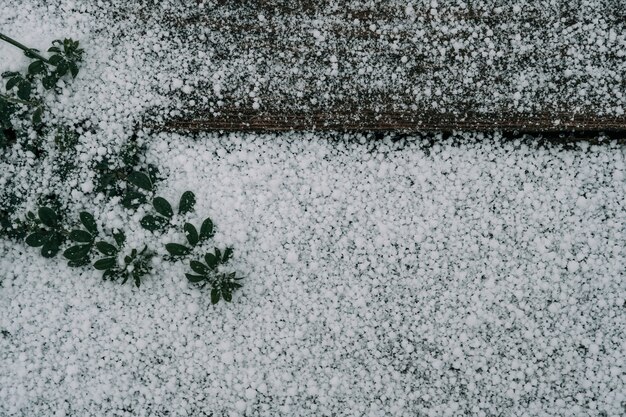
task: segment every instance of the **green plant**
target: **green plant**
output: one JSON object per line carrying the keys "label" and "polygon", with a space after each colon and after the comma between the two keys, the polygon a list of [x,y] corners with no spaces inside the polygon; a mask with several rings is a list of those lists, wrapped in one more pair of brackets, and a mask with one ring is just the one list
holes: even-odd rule
{"label": "green plant", "polygon": [[211,219],[207,218],[203,222],[200,228],[200,233],[192,223],[184,223],[183,229],[188,243],[191,247],[182,244],[174,243],[169,243],[164,246],[172,257],[180,257],[185,256],[191,253],[192,249],[200,243],[206,241],[214,236],[214,227]]}
{"label": "green plant", "polygon": [[[141,226],[147,230],[152,231],[162,230],[169,224],[170,224],[174,216],[174,212],[170,203],[164,198],[157,196],[152,201],[153,207],[157,214],[155,215],[147,215],[142,218],[140,222]],[[179,202],[178,215],[184,215],[194,210],[193,209],[195,204],[195,196],[191,191],[187,191],[182,194]],[[137,179],[141,177],[141,183],[147,185],[148,176],[142,173],[141,176],[137,176],[133,180],[129,179],[133,184],[137,185]]]}
{"label": "green plant", "polygon": [[140,252],[136,249],[132,249],[129,255],[124,256],[123,263],[119,262],[119,254],[125,243],[125,236],[123,232],[117,231],[113,235],[116,245],[104,241],[100,241],[96,243],[97,250],[106,257],[98,260],[93,264],[94,268],[103,271],[103,279],[117,280],[121,278],[123,284],[132,277],[136,286],[139,287],[141,282],[141,278],[149,273],[152,269],[150,262],[154,254],[148,250],[147,245]]}
{"label": "green plant", "polygon": [[79,215],[80,221],[86,230],[76,229],[69,233],[69,239],[77,243],[76,245],[70,247],[64,251],[63,256],[68,259],[68,265],[74,267],[83,266],[89,264],[90,260],[90,254],[94,246],[95,240],[98,234],[98,229],[94,218],[90,213],[82,212]]}
{"label": "green plant", "polygon": [[227,248],[223,254],[216,247],[214,253],[209,253],[205,254],[204,259],[205,263],[195,260],[190,260],[190,267],[195,274],[185,273],[188,280],[193,283],[199,283],[203,285],[207,285],[211,287],[211,300],[212,304],[217,304],[221,298],[228,302],[232,302],[232,292],[243,286],[237,282],[243,278],[236,276],[236,272],[219,272],[219,266],[224,265],[229,261],[233,253],[233,248]]}
{"label": "green plant", "polygon": [[38,213],[38,219],[33,212],[28,212],[27,217],[34,225],[36,230],[28,235],[25,240],[26,244],[33,247],[41,247],[41,255],[47,258],[53,258],[59,251],[61,246],[65,240],[65,233],[63,227],[57,214],[53,209],[44,206],[39,208]]}
{"label": "green plant", "polygon": [[20,129],[14,125],[14,120],[29,120],[36,130],[43,128],[43,117],[44,103],[37,91],[36,83],[38,79],[46,90],[54,88],[57,93],[61,92],[56,86],[60,78],[69,73],[74,78],[78,75],[79,69],[78,63],[82,61],[83,49],[79,48],[79,42],[71,39],[54,40],[48,51],[51,55],[47,58],[34,48],[29,48],[0,32],[0,39],[5,41],[23,50],[25,55],[33,60],[25,74],[12,71],[1,73],[2,78],[6,80],[5,88],[7,94],[0,94],[0,148],[6,147],[17,139]]}

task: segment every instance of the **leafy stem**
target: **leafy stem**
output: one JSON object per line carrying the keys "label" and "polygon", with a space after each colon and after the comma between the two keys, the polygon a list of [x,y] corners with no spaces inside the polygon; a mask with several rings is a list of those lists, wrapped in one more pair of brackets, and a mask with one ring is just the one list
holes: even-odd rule
{"label": "leafy stem", "polygon": [[37,106],[41,104],[38,102],[22,100],[17,98],[10,97],[2,94],[0,94],[0,100],[2,100],[13,103],[26,105],[29,106]]}
{"label": "leafy stem", "polygon": [[32,56],[37,58],[49,64],[49,60],[41,55],[33,49],[29,48],[15,40],[1,33],[0,34],[0,39],[5,41],[9,43],[18,48],[22,49],[27,55],[28,56]]}

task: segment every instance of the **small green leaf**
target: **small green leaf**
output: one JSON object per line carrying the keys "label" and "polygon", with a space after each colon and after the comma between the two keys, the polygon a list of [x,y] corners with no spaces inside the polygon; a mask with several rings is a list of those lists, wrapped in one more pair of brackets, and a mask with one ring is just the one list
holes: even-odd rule
{"label": "small green leaf", "polygon": [[222,292],[223,299],[227,302],[231,302],[232,300],[232,295],[229,289],[223,289]]}
{"label": "small green leaf", "polygon": [[232,257],[233,253],[233,248],[229,247],[227,247],[224,252],[222,256],[222,260],[221,263],[223,264],[228,262]]}
{"label": "small green leaf", "polygon": [[73,267],[80,267],[88,265],[90,262],[90,258],[87,256],[84,257],[77,260],[69,260],[68,262],[68,266]]}
{"label": "small green leaf", "polygon": [[232,282],[228,284],[232,290],[233,289],[242,288],[242,285],[238,283],[234,282]]}
{"label": "small green leaf", "polygon": [[78,261],[84,258],[86,258],[92,246],[88,244],[84,245],[76,245],[71,247],[64,251],[63,256],[68,259],[72,261]]}
{"label": "small green leaf", "polygon": [[68,71],[69,70],[69,66],[68,62],[64,59],[61,59],[56,66],[56,74],[60,77],[64,76]]}
{"label": "small green leaf", "polygon": [[173,212],[172,207],[169,202],[165,199],[161,197],[155,197],[153,200],[153,205],[156,211],[163,216],[170,218],[172,217],[174,213]]}
{"label": "small green leaf", "polygon": [[202,281],[206,279],[206,277],[198,275],[188,274],[187,273],[185,274],[189,281],[193,283],[197,283]]}
{"label": "small green leaf", "polygon": [[202,275],[206,275],[210,273],[210,269],[205,265],[202,263],[198,261],[192,260],[190,264],[191,269],[195,272]]}
{"label": "small green leaf", "polygon": [[111,269],[116,266],[116,259],[111,257],[109,258],[104,258],[97,261],[93,264],[94,268],[98,270],[106,270]]}
{"label": "small green leaf", "polygon": [[40,207],[38,211],[38,215],[43,224],[49,227],[54,227],[57,225],[57,221],[58,219],[56,214],[53,210],[49,208],[44,206],[45,207]]}
{"label": "small green leaf", "polygon": [[78,75],[79,71],[79,69],[77,65],[74,61],[69,61],[69,64],[70,72],[73,78],[74,78]]}
{"label": "small green leaf", "polygon": [[221,262],[221,257],[222,259],[221,252],[218,248],[214,248],[215,257],[217,258],[218,262]]}
{"label": "small green leaf", "polygon": [[150,231],[155,231],[163,228],[169,221],[165,218],[160,216],[146,215],[141,219],[140,223],[143,228]]}
{"label": "small green leaf", "polygon": [[15,76],[20,75],[19,72],[8,71],[1,73],[1,77],[4,78],[14,77]]}
{"label": "small green leaf", "polygon": [[132,171],[128,176],[128,181],[132,184],[140,188],[144,189],[148,191],[152,191],[153,187],[149,177],[145,174],[137,171]]}
{"label": "small green leaf", "polygon": [[103,241],[100,241],[96,243],[96,247],[99,252],[106,256],[113,256],[118,253],[118,249],[114,246],[113,245]]}
{"label": "small green leaf", "polygon": [[42,122],[42,117],[43,109],[40,107],[38,107],[33,113],[32,117],[32,121],[33,125],[37,126],[41,124]]}
{"label": "small green leaf", "polygon": [[75,230],[70,232],[69,237],[72,240],[77,242],[81,242],[88,243],[93,241],[93,236],[89,233],[85,231],[81,230]]}
{"label": "small green leaf", "polygon": [[31,87],[32,89],[30,82],[23,80],[18,83],[18,88],[17,95],[20,99],[24,100],[28,100],[30,99],[31,91]]}
{"label": "small green leaf", "polygon": [[175,243],[169,243],[165,245],[166,250],[173,256],[184,256],[190,253],[191,249],[183,245],[182,245]]}
{"label": "small green leaf", "polygon": [[83,211],[84,212],[80,212],[79,216],[80,220],[83,225],[92,235],[97,235],[98,231],[97,225],[94,218],[90,213]]}
{"label": "small green leaf", "polygon": [[194,193],[190,191],[187,191],[182,194],[179,204],[179,214],[183,215],[193,211],[196,201]]}
{"label": "small green leaf", "polygon": [[125,241],[125,235],[121,230],[115,229],[117,230],[113,231],[113,237],[116,243],[120,248],[124,245]]}
{"label": "small green leaf", "polygon": [[125,194],[121,201],[122,206],[129,209],[137,209],[140,205],[145,204],[147,200],[145,195],[139,192],[131,190],[128,190]]}
{"label": "small green leaf", "polygon": [[29,65],[28,70],[29,74],[34,75],[41,73],[46,71],[46,67],[43,61],[39,60],[36,60]]}
{"label": "small green leaf", "polygon": [[[64,58],[60,55],[52,55],[49,59],[49,61],[52,65],[57,66],[63,59]],[[50,49],[52,49],[51,47]],[[57,47],[56,49],[58,49]],[[60,53],[60,50],[59,51]]]}
{"label": "small green leaf", "polygon": [[205,219],[201,226],[199,239],[202,241],[206,240],[213,237],[214,235],[214,228],[212,220],[210,218],[206,218],[208,219]]}
{"label": "small green leaf", "polygon": [[47,234],[39,232],[34,232],[26,237],[25,242],[28,245],[32,247],[38,247],[42,246],[45,242],[47,238]]}
{"label": "small green leaf", "polygon": [[215,269],[217,266],[219,262],[219,258],[217,258],[214,254],[210,253],[206,253],[208,254],[205,254],[205,259],[207,266],[211,269]]}
{"label": "small green leaf", "polygon": [[[61,51],[58,47],[54,46],[48,49],[48,52],[58,53],[62,52]],[[52,58],[53,58],[58,55],[54,55],[48,59],[51,61],[52,64]]]}
{"label": "small green leaf", "polygon": [[42,83],[43,87],[47,90],[51,89],[55,87],[58,81],[58,77],[54,74],[52,74],[42,78]]}
{"label": "small green leaf", "polygon": [[195,227],[190,223],[185,223],[184,227],[183,227],[185,234],[187,240],[191,246],[195,246],[198,242],[199,240],[199,236],[197,231]]}
{"label": "small green leaf", "polygon": [[51,258],[55,256],[60,250],[59,243],[51,236],[45,242],[42,247],[41,252],[42,256],[46,258]]}
{"label": "small green leaf", "polygon": [[219,302],[220,298],[220,292],[217,288],[213,288],[211,291],[211,300],[212,304],[216,304]]}
{"label": "small green leaf", "polygon": [[18,84],[21,79],[21,76],[17,76],[10,78],[6,83],[6,90],[8,91],[10,90]]}

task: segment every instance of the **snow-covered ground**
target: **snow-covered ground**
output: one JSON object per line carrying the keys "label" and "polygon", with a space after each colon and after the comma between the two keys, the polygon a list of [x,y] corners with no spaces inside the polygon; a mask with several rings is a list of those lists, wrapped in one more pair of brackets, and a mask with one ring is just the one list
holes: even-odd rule
{"label": "snow-covered ground", "polygon": [[9,415],[298,415],[491,415],[618,416],[624,413],[626,330],[625,298],[626,196],[624,153],[617,146],[538,147],[486,137],[456,144],[448,140],[432,145],[419,138],[375,143],[354,137],[297,134],[276,136],[247,135],[182,137],[161,134],[150,138],[149,159],[165,169],[164,195],[178,195],[185,189],[197,190],[199,215],[210,214],[220,229],[216,240],[236,247],[235,266],[245,273],[244,287],[229,304],[210,305],[208,294],[187,283],[180,264],[161,263],[139,289],[101,281],[98,272],[71,270],[58,261],[47,261],[23,245],[2,244],[0,304],[0,415]]}
{"label": "snow-covered ground", "polygon": [[[251,92],[272,88],[277,79],[252,76],[258,55],[221,63],[186,49],[161,26],[145,31],[137,21],[133,2],[25,1],[6,0],[0,3],[0,31],[44,51],[52,39],[71,35],[87,49],[79,77],[48,97],[47,123],[84,127],[71,160],[77,169],[65,175],[50,167],[60,158],[57,143],[43,138],[44,157],[14,145],[0,159],[0,202],[9,186],[25,196],[24,210],[36,207],[37,196],[54,192],[73,217],[80,210],[91,211],[101,227],[124,227],[131,247],[145,244],[162,255],[164,243],[185,239],[179,230],[156,236],[138,226],[144,210],[126,211],[115,201],[95,193],[93,164],[105,157],[116,158],[132,136],[147,147],[142,164],[152,163],[160,168],[159,194],[174,202],[184,190],[194,191],[198,199],[193,224],[210,215],[216,225],[215,246],[236,248],[232,266],[246,276],[231,302],[211,306],[208,293],[187,282],[188,265],[154,258],[154,270],[138,287],[102,281],[100,271],[67,267],[63,259],[47,260],[22,243],[0,240],[0,416],[460,416],[621,416],[626,414],[626,150],[616,143],[553,145],[530,138],[515,141],[495,135],[457,133],[450,138],[434,135],[378,140],[353,134],[287,133],[278,135],[154,133],[139,127],[147,115],[157,121],[180,113],[193,97],[217,102],[223,88],[250,98],[242,106],[253,106]],[[575,26],[562,41],[582,45],[570,58],[573,75],[600,89],[571,90],[568,98],[598,104],[598,113],[621,114],[623,66],[607,68],[602,54],[623,53],[624,33],[612,35],[600,19],[595,27]],[[28,62],[18,50],[0,42],[0,71],[24,69]],[[545,17],[549,10],[521,1],[472,1],[482,7],[529,7]],[[536,105],[537,84],[520,82],[522,107]],[[617,1],[587,1],[582,9],[603,15],[603,4],[615,9]],[[603,50],[577,39],[592,29]],[[221,88],[197,91],[199,81],[208,79]],[[202,71],[192,71],[191,60],[200,59]],[[442,100],[454,99],[454,92],[444,88]],[[171,2],[161,2],[155,13],[166,11]],[[424,1],[417,14],[432,13]],[[452,2],[441,2],[439,9],[454,9]],[[236,69],[250,76],[240,81]],[[367,77],[389,76],[382,70]]]}

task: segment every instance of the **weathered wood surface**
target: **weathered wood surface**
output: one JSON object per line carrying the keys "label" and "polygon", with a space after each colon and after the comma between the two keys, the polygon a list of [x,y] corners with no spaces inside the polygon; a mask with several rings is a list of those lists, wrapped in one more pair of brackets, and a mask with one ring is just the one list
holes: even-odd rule
{"label": "weathered wood surface", "polygon": [[626,131],[626,4],[623,0],[522,2],[493,0],[460,2],[402,1],[347,2],[273,1],[219,1],[192,7],[181,4],[179,9],[153,10],[145,18],[166,28],[188,55],[179,71],[181,80],[192,87],[192,91],[173,90],[185,103],[179,114],[160,126],[172,130],[243,130],[266,131],[301,130],[490,130],[548,132],[564,130],[593,131]]}

